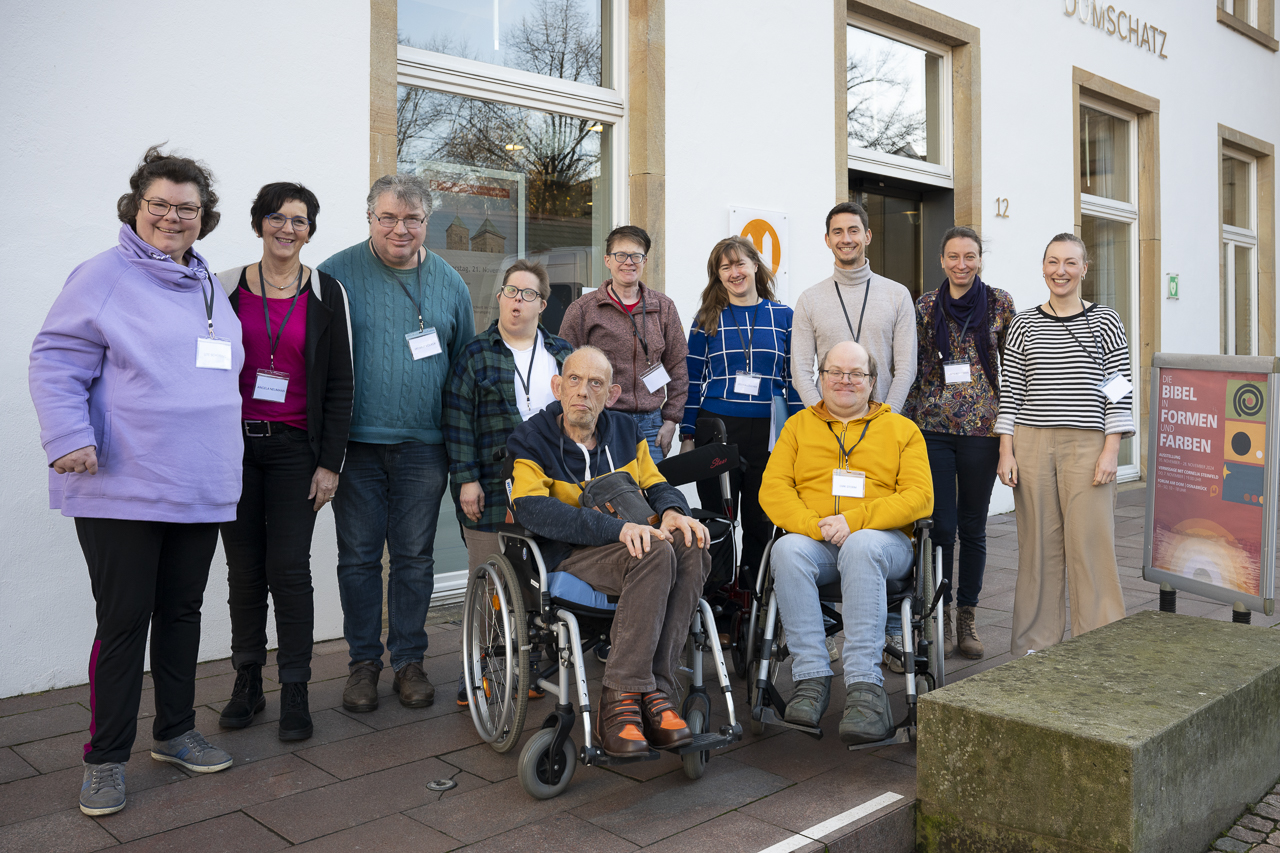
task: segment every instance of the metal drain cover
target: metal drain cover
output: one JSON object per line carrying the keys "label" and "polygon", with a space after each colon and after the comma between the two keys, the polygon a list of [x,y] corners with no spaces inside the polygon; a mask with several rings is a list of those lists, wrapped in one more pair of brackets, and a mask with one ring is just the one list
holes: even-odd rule
{"label": "metal drain cover", "polygon": [[441,792],[449,790],[456,787],[457,783],[452,779],[438,779],[427,783],[426,788],[432,791]]}

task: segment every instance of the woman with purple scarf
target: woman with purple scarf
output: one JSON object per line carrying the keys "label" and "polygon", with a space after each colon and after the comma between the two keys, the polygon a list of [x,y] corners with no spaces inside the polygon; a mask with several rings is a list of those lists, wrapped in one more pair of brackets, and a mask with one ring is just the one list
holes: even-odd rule
{"label": "woman with purple scarf", "polygon": [[155,706],[151,758],[205,774],[231,766],[232,756],[208,743],[194,727],[194,689],[202,600],[221,522],[234,520],[241,487],[241,458],[239,373],[244,360],[239,320],[203,257],[191,247],[220,221],[210,171],[195,160],[164,154],[155,146],[146,152],[118,206],[119,244],[77,266],[56,298],[30,353],[29,381],[49,465],[51,507],[74,519],[96,605],[96,633],[88,658],[91,710],[90,741],[84,748],[80,810],[94,816],[115,813],[125,806],[125,768],[135,739],[148,637]]}
{"label": "woman with purple scarf", "polygon": [[[944,234],[941,245],[941,264],[948,277],[937,290],[927,292],[917,301],[917,335],[919,346],[917,377],[902,414],[916,421],[926,440],[935,494],[933,539],[941,546],[943,573],[946,579],[944,645],[947,658],[957,650],[967,659],[980,659],[985,651],[976,631],[975,610],[982,585],[986,555],[986,521],[999,458],[999,440],[994,431],[999,405],[999,360],[1003,353],[1006,333],[1016,311],[1010,294],[986,284],[978,276],[982,263],[982,243],[976,231],[966,227],[953,227]],[[958,587],[951,587],[956,533],[960,540]],[[953,591],[958,607],[953,617]]]}

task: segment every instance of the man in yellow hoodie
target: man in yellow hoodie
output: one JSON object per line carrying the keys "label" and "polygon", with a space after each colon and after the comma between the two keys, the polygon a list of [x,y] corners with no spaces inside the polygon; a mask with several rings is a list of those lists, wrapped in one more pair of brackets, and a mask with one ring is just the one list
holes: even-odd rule
{"label": "man in yellow hoodie", "polygon": [[887,606],[886,581],[906,577],[912,560],[911,532],[914,521],[933,512],[933,490],[925,442],[916,424],[872,399],[877,376],[877,363],[860,344],[850,341],[832,347],[820,367],[821,401],[788,419],[768,463],[761,488],[761,505],[773,522],[788,532],[772,548],[770,558],[782,621],[785,626],[796,688],[783,716],[788,722],[817,727],[829,703],[831,671],[817,587],[840,581],[845,639],[843,655],[846,703],[838,734],[844,743],[870,743],[888,738],[894,726],[878,663],[882,657]]}

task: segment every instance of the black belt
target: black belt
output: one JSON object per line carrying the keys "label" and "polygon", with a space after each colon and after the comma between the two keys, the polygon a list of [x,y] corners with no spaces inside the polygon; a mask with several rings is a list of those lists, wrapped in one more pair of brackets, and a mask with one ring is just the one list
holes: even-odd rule
{"label": "black belt", "polygon": [[244,420],[242,423],[245,436],[250,437],[267,437],[284,433],[291,430],[301,431],[299,428],[283,422],[262,421],[254,420]]}

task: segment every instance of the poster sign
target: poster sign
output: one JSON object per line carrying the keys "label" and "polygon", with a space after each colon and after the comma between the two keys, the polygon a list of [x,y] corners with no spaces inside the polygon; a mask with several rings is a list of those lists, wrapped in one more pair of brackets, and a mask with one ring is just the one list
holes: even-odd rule
{"label": "poster sign", "polygon": [[736,207],[730,207],[729,212],[729,236],[743,236],[751,241],[765,262],[769,264],[775,279],[775,295],[778,301],[789,304],[792,300],[789,290],[789,240],[788,215],[782,212]]}
{"label": "poster sign", "polygon": [[[1269,614],[1274,593],[1274,554],[1276,511],[1270,507],[1275,495],[1275,455],[1269,451],[1276,411],[1271,372],[1273,359],[1224,356],[1173,356],[1158,353],[1153,374],[1149,423],[1148,508],[1144,578],[1231,604],[1238,602]],[[1263,371],[1231,369],[1263,366]],[[1171,366],[1178,362],[1197,366]]]}

